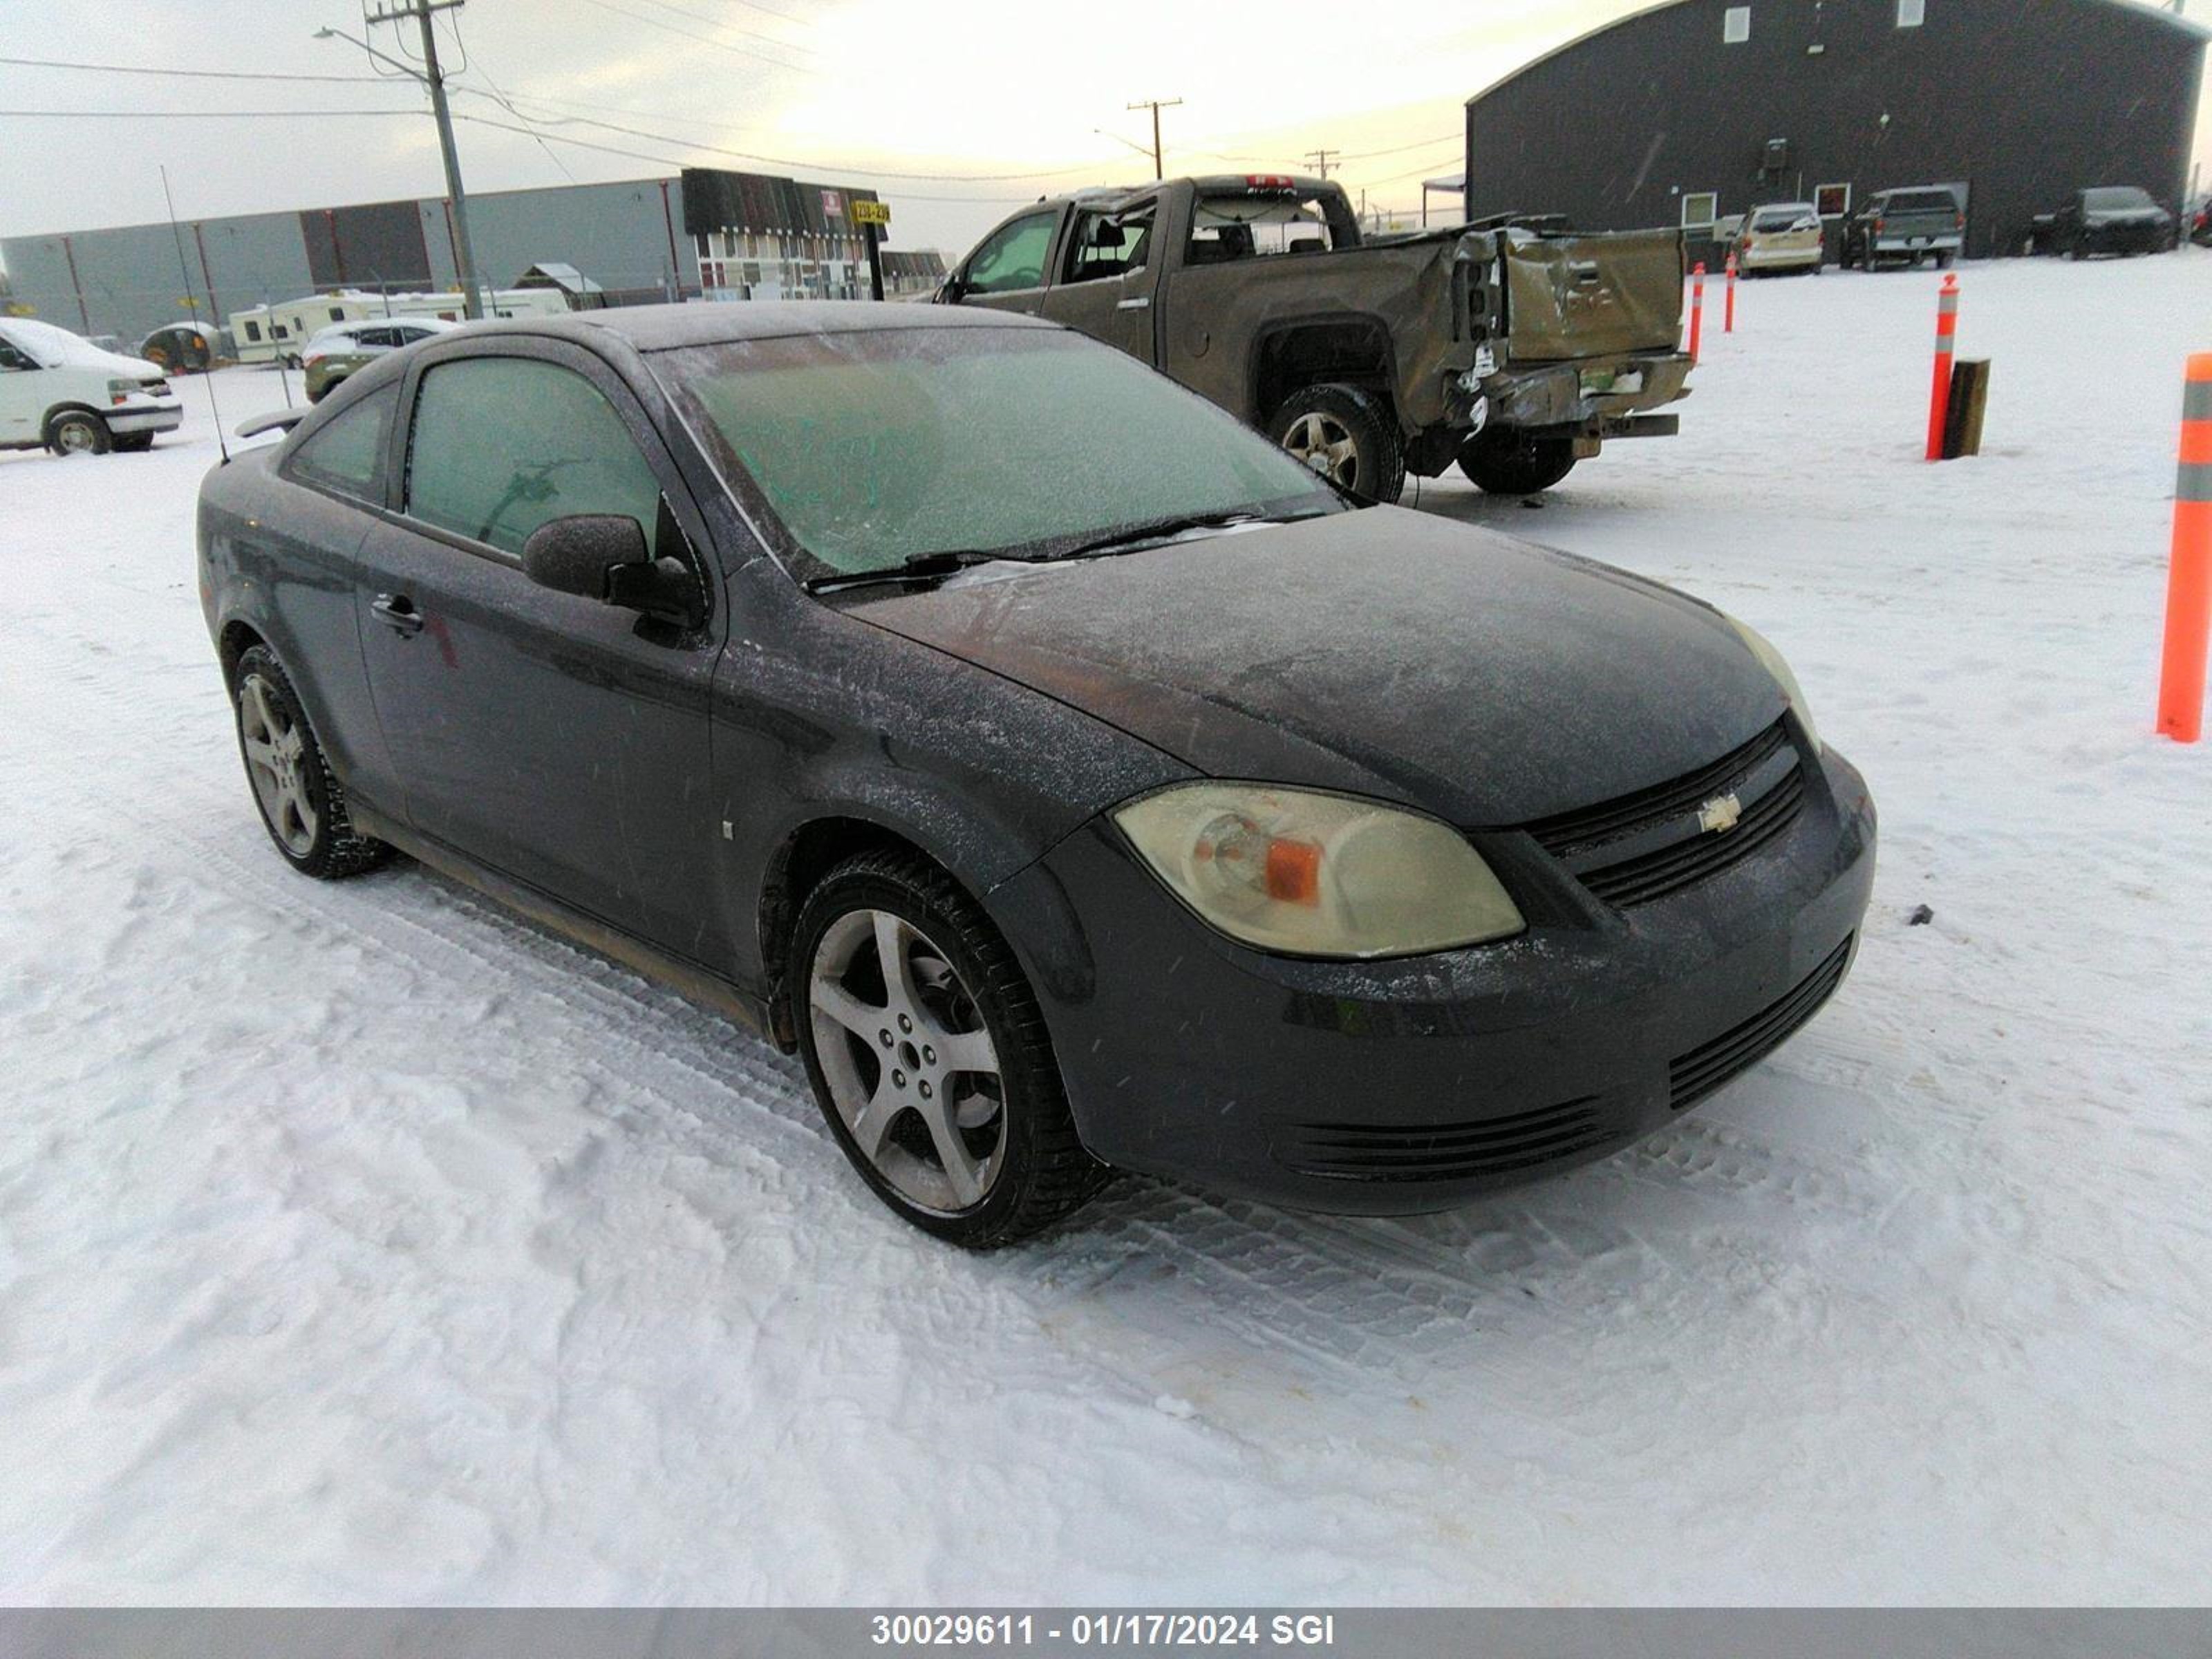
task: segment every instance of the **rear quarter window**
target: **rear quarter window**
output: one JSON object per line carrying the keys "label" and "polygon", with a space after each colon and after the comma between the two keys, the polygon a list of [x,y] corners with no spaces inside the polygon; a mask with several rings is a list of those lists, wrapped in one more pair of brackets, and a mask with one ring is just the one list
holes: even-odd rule
{"label": "rear quarter window", "polygon": [[380,390],[335,416],[306,439],[292,452],[285,465],[286,475],[302,483],[370,505],[380,505],[385,494],[386,464],[392,420],[398,406],[398,389],[395,383]]}

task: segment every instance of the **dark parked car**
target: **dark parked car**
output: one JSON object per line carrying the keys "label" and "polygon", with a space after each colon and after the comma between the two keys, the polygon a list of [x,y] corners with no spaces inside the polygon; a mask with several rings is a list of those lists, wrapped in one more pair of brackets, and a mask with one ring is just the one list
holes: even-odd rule
{"label": "dark parked car", "polygon": [[2130,255],[2167,252],[2176,246],[2175,217],[2141,188],[2128,186],[2094,188],[2075,191],[2054,214],[2038,216],[2033,228],[2034,252],[2079,258],[2100,254]]}
{"label": "dark parked car", "polygon": [[2197,246],[2212,247],[2212,194],[2197,197],[2191,204],[2186,217],[2186,228],[2189,240]]}
{"label": "dark parked car", "polygon": [[1931,256],[1940,268],[1949,269],[1963,251],[1967,222],[1959,199],[1950,189],[1941,185],[1893,188],[1876,192],[1846,222],[1842,240],[1841,263],[1875,272],[1884,262],[1905,262],[1917,268]]}
{"label": "dark parked car", "polygon": [[398,848],[719,1006],[801,1054],[831,1131],[869,1185],[902,1217],[969,1246],[1007,1242],[1055,1221],[1123,1168],[1326,1211],[1418,1212],[1615,1150],[1666,1124],[1802,1025],[1846,973],[1873,876],[1874,812],[1858,774],[1817,739],[1790,672],[1764,641],[1705,604],[1607,568],[1408,510],[1355,510],[1305,466],[1164,376],[1068,330],[985,309],[759,305],[627,308],[469,328],[371,362],[271,445],[210,473],[198,517],[201,587],[254,797],[279,852],[307,875],[343,876]]}

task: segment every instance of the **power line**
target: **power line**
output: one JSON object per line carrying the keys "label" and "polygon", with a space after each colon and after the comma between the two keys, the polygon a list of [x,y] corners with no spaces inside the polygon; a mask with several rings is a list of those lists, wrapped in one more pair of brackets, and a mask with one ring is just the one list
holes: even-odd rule
{"label": "power line", "polygon": [[790,72],[821,77],[823,71],[769,58],[744,47],[734,46],[704,34],[664,21],[649,15],[612,3],[612,0],[586,0],[589,3],[611,13],[709,46],[732,55],[752,59]]}
{"label": "power line", "polygon": [[352,76],[201,70],[95,63],[0,56],[0,64],[28,67],[188,78],[207,78],[252,81],[365,84],[384,84],[390,77],[380,76]]}
{"label": "power line", "polygon": [[0,118],[86,118],[125,120],[146,118],[228,119],[234,118],[347,118],[357,117],[402,116],[419,119],[422,110],[265,110],[184,111],[139,110],[0,110]]}
{"label": "power line", "polygon": [[816,57],[821,55],[814,48],[729,22],[672,3],[672,0],[643,0],[643,3],[676,15],[702,22],[712,27],[735,33],[765,44]]}

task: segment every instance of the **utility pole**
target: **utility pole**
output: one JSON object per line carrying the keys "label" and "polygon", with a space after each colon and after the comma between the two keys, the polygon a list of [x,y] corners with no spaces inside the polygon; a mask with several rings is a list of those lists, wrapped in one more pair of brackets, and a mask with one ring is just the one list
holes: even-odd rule
{"label": "utility pole", "polygon": [[447,188],[453,215],[459,275],[465,295],[465,313],[470,319],[481,319],[483,311],[470,232],[466,203],[444,82],[437,52],[433,14],[460,7],[465,0],[393,0],[387,9],[366,15],[369,26],[413,19],[419,26],[425,69],[418,73],[410,70],[428,89],[437,126]]}
{"label": "utility pole", "polygon": [[1305,153],[1304,158],[1315,165],[1321,179],[1326,182],[1329,175],[1329,165],[1332,155],[1340,159],[1342,151],[1322,149]]}
{"label": "utility pole", "polygon": [[1149,107],[1152,114],[1153,141],[1152,149],[1156,179],[1164,178],[1159,112],[1164,107],[1179,106],[1183,101],[1179,98],[1163,100],[1158,100],[1133,101],[1126,107],[1133,111]]}

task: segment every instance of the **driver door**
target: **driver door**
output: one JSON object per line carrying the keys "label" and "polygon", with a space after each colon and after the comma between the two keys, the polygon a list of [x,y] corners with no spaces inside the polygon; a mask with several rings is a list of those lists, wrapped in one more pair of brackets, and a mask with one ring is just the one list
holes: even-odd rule
{"label": "driver door", "polygon": [[[398,509],[372,529],[359,555],[358,625],[374,708],[417,832],[630,933],[693,960],[718,961],[728,945],[705,878],[717,842],[717,792],[710,787],[708,693],[723,628],[720,586],[706,562],[702,525],[659,437],[619,378],[592,355],[562,343],[520,341],[431,359],[413,374]],[[537,586],[524,574],[519,553],[530,532],[550,519],[577,514],[620,514],[637,520],[654,552],[690,563],[711,607],[706,628],[691,635],[629,611]]]}
{"label": "driver door", "polygon": [[1034,315],[1039,312],[1045,294],[1046,270],[1060,210],[1052,208],[1018,216],[994,230],[976,247],[957,275],[958,302]]}

